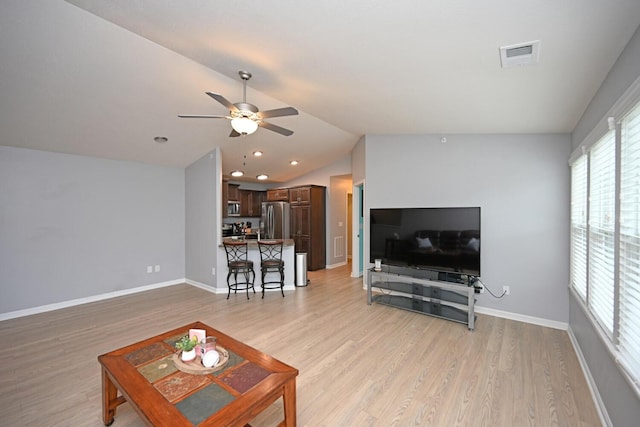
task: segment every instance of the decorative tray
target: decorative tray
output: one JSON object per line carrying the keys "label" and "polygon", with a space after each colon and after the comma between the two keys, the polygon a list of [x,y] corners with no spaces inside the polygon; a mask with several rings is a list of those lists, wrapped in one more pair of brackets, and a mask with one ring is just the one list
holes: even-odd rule
{"label": "decorative tray", "polygon": [[221,370],[225,366],[229,359],[229,354],[227,350],[219,345],[217,345],[216,350],[220,356],[218,363],[212,367],[208,368],[202,365],[200,354],[194,360],[187,362],[182,361],[181,356],[181,351],[174,353],[172,358],[176,368],[185,373],[196,375],[206,375]]}

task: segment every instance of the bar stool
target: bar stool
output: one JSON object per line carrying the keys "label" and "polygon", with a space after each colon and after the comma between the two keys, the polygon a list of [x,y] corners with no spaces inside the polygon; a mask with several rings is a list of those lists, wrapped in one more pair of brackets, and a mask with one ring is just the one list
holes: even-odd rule
{"label": "bar stool", "polygon": [[[252,289],[255,295],[254,280],[255,282],[255,273],[253,267],[253,261],[248,260],[248,247],[247,242],[241,241],[225,241],[223,244],[226,252],[227,258],[228,273],[227,277],[228,291],[227,299],[229,299],[231,289],[235,294],[239,290],[246,290],[247,294],[247,299],[249,299],[249,289]],[[244,281],[238,282],[238,274],[244,275]],[[233,273],[234,277],[234,283],[230,283],[230,278]]]}
{"label": "bar stool", "polygon": [[[282,260],[283,240],[272,240],[266,241],[262,240],[257,242],[260,250],[261,264],[261,277],[262,281],[261,285],[262,291],[262,298],[264,298],[265,289],[275,289],[280,288],[283,298],[284,296],[284,261]],[[270,273],[275,273],[279,274],[279,280],[265,281],[265,276]]]}

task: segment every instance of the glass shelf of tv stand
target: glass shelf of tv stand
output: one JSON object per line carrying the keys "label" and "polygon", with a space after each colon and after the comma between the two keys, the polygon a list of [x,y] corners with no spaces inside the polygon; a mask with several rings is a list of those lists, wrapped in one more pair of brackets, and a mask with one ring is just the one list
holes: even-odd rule
{"label": "glass shelf of tv stand", "polygon": [[429,300],[424,300],[420,298],[413,298],[401,295],[385,294],[378,294],[373,296],[373,302],[380,304],[396,307],[422,314],[429,315],[465,324],[468,324],[468,312],[464,310],[445,304]]}
{"label": "glass shelf of tv stand", "polygon": [[[444,275],[438,272],[412,269],[403,267],[383,266],[382,271],[369,270],[367,284],[367,301],[370,306],[374,302],[466,324],[470,330],[474,329],[476,316],[474,311],[475,297],[474,287],[469,285],[468,281],[462,279],[467,276],[458,274]],[[382,290],[381,294],[373,294],[372,288]],[[445,277],[446,281],[437,279]]]}

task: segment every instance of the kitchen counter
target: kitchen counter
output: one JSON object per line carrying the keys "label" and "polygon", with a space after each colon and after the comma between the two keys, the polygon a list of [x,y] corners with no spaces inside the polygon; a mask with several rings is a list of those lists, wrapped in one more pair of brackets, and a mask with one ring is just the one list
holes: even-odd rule
{"label": "kitchen counter", "polygon": [[[249,238],[245,239],[229,237],[225,237],[227,238],[223,238],[223,242],[226,241],[243,241],[247,242],[249,249],[258,249],[258,240]],[[283,239],[283,248],[291,246],[294,246],[294,239]],[[261,241],[265,241],[270,242],[274,241],[274,239],[261,239]],[[222,243],[218,246],[223,247]]]}

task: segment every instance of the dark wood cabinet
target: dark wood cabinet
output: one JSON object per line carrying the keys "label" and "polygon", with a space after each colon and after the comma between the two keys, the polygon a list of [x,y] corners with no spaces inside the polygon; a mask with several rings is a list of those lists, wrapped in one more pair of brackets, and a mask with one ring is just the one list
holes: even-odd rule
{"label": "dark wood cabinet", "polygon": [[284,201],[288,202],[289,200],[289,189],[284,188],[286,189],[271,189],[267,190],[267,201]]}
{"label": "dark wood cabinet", "polygon": [[266,192],[262,191],[246,190],[239,190],[240,196],[240,217],[261,217],[261,206],[262,202],[266,200]]}
{"label": "dark wood cabinet", "polygon": [[240,200],[239,189],[238,190],[239,185],[235,184],[232,184],[227,181],[222,181],[222,214],[223,218],[229,217],[228,204],[229,201],[236,201],[236,202]]}
{"label": "dark wood cabinet", "polygon": [[309,204],[311,201],[311,188],[309,185],[304,187],[297,187],[289,189],[289,201],[292,205],[297,204]]}
{"label": "dark wood cabinet", "polygon": [[227,218],[228,216],[227,201],[228,203],[228,187],[229,185],[227,181],[223,181],[222,184],[222,196],[221,200],[222,206],[222,214],[223,218]]}
{"label": "dark wood cabinet", "polygon": [[245,190],[241,190],[239,191],[240,195],[240,216],[243,217],[251,216],[250,213],[250,198],[252,191]]}
{"label": "dark wood cabinet", "polygon": [[266,192],[264,191],[255,191],[253,192],[252,205],[252,210],[253,216],[257,217],[261,217],[262,203],[266,201]]}
{"label": "dark wood cabinet", "polygon": [[240,201],[240,194],[239,185],[229,183],[228,186],[228,191],[227,195],[228,195],[227,201]]}
{"label": "dark wood cabinet", "polygon": [[326,264],[326,217],[325,213],[326,205],[326,187],[320,186],[304,186],[289,189],[289,201],[291,205],[291,232],[295,245],[296,252],[307,252],[307,264],[308,270],[316,270],[325,268]]}

